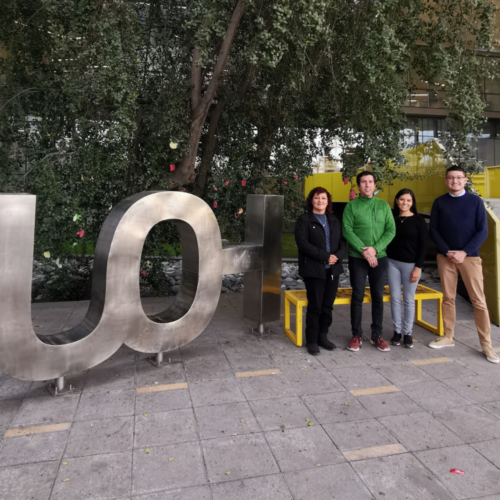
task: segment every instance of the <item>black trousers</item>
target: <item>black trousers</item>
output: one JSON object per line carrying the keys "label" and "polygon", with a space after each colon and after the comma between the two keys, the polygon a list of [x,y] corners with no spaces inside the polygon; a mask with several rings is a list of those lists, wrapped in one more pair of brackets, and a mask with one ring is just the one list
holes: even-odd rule
{"label": "black trousers", "polygon": [[351,311],[351,324],[353,336],[362,337],[362,307],[365,289],[366,278],[368,277],[372,302],[372,317],[371,332],[372,336],[378,337],[382,336],[383,324],[383,296],[387,273],[388,265],[388,257],[378,258],[378,265],[374,268],[370,267],[368,261],[363,258],[359,258],[349,257],[349,263],[350,279],[352,288]]}
{"label": "black trousers", "polygon": [[339,275],[332,277],[331,268],[325,268],[325,279],[319,278],[304,277],[306,288],[308,303],[306,317],[306,327],[305,332],[307,344],[318,344],[318,336],[326,336],[332,322],[333,304],[336,297],[339,281]]}

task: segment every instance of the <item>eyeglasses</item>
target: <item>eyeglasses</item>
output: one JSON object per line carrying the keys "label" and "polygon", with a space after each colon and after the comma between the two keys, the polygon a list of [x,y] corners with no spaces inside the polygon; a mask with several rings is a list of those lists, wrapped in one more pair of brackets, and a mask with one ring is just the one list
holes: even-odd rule
{"label": "eyeglasses", "polygon": [[467,179],[467,177],[461,176],[459,177],[448,177],[445,179],[453,182],[454,181],[459,181],[465,179]]}

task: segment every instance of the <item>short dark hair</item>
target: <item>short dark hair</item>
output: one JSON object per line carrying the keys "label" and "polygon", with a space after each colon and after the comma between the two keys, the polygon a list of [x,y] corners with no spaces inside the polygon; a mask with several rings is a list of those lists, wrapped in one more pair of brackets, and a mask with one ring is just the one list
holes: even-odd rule
{"label": "short dark hair", "polygon": [[373,172],[365,170],[359,173],[356,178],[356,182],[359,187],[361,179],[361,178],[368,175],[372,176],[374,180],[375,183],[376,181],[375,176],[373,173]]}
{"label": "short dark hair", "polygon": [[399,207],[397,203],[397,201],[402,195],[406,194],[410,194],[413,203],[410,209],[411,213],[418,214],[416,201],[414,193],[411,189],[406,188],[402,188],[396,195],[394,201],[394,217],[398,217],[399,215]]}
{"label": "short dark hair", "polygon": [[328,203],[326,210],[327,214],[331,214],[333,213],[332,204],[332,199],[330,194],[325,188],[321,187],[316,187],[311,190],[307,198],[305,203],[307,212],[308,211],[312,211],[313,207],[312,202],[313,198],[316,194],[320,194],[324,193],[327,195]]}
{"label": "short dark hair", "polygon": [[466,173],[464,169],[464,168],[458,165],[452,165],[452,166],[447,168],[446,173],[446,178],[450,171],[458,171],[462,172],[466,177]]}

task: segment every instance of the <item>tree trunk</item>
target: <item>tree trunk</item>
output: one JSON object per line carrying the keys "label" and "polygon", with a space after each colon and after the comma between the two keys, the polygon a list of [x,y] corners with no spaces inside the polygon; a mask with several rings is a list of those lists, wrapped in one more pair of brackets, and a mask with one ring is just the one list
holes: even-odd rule
{"label": "tree trunk", "polygon": [[189,156],[184,159],[179,167],[171,175],[170,181],[172,186],[177,185],[181,185],[194,182],[195,178],[195,164],[202,130],[212,102],[218,89],[223,72],[225,68],[231,45],[234,39],[239,24],[245,10],[245,5],[244,0],[238,0],[234,10],[228,27],[226,32],[226,36],[222,44],[210,82],[204,96],[201,95],[202,79],[201,65],[199,65],[200,55],[199,49],[194,49],[191,76],[191,82],[193,86],[191,94],[191,135],[188,142],[189,148]]}
{"label": "tree trunk", "polygon": [[[206,136],[205,147],[202,156],[198,173],[196,177],[194,194],[202,198],[205,189],[207,177],[211,170],[212,161],[217,141],[216,131],[224,109],[229,99],[224,96],[218,102],[210,118],[209,130]],[[255,66],[251,64],[247,67],[241,87],[238,93],[238,98],[243,99],[251,84]]]}

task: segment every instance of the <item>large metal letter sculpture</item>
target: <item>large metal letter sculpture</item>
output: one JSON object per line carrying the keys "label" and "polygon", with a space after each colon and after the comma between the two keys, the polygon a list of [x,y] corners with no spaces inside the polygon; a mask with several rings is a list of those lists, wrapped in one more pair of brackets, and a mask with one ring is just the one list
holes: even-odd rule
{"label": "large metal letter sculpture", "polygon": [[[128,197],[116,206],[105,221],[96,245],[91,302],[86,317],[78,326],[65,332],[49,336],[35,335],[31,320],[31,288],[36,197],[32,195],[12,194],[0,195],[0,369],[13,377],[32,381],[54,379],[61,381],[64,376],[90,368],[106,360],[124,343],[137,351],[159,353],[183,346],[198,336],[210,322],[218,302],[223,274],[245,271],[244,316],[260,324],[280,319],[281,242],[283,207],[283,197],[251,195],[247,197],[247,242],[223,248],[218,224],[212,211],[204,201],[187,193],[169,192],[145,192]],[[180,233],[183,250],[181,286],[173,304],[161,313],[150,317],[146,316],[141,305],[139,285],[140,258],[143,245],[148,233],[154,225],[165,220],[174,220]]]}

